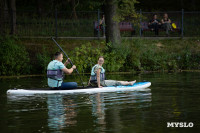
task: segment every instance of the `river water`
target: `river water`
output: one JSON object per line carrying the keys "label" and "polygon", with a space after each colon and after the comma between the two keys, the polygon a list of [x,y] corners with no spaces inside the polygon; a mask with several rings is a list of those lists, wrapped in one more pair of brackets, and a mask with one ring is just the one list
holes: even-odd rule
{"label": "river water", "polygon": [[[121,80],[131,80],[135,79],[140,82],[144,80],[152,82],[150,89],[139,91],[113,92],[86,94],[82,93],[76,94],[58,95],[60,94],[48,95],[22,96],[7,96],[6,91],[11,88],[46,88],[46,77],[5,78],[7,79],[0,79],[0,133],[26,133],[30,132],[57,133],[102,133],[106,132],[113,133],[191,133],[196,133],[200,131],[200,73],[196,72],[182,72],[180,73],[157,73],[114,75],[107,75],[107,78]],[[185,122],[185,126],[192,125],[194,127],[167,127],[167,122]],[[79,80],[76,76],[67,76],[67,81]],[[88,78],[88,75],[84,75],[84,81],[86,82]]]}

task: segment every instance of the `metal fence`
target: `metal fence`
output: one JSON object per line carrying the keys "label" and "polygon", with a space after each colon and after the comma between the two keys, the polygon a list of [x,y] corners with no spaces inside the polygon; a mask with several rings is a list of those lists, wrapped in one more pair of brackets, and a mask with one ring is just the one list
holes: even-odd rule
{"label": "metal fence", "polygon": [[[64,11],[57,11],[57,10],[50,12],[42,14],[38,14],[38,13],[34,11],[30,11],[16,10],[16,30],[15,34],[20,37],[47,37],[51,36],[62,37],[101,37],[105,31],[98,29],[97,23],[98,23],[104,13],[99,11],[100,10],[94,11],[77,11],[76,13],[72,12]],[[168,13],[169,18],[176,24],[178,30],[174,30],[170,31],[170,36],[173,37],[195,37],[193,36],[200,37],[200,12],[184,12],[184,10],[179,11],[161,12],[144,12],[140,10],[138,13],[142,16],[140,19],[138,24],[131,23],[134,30],[134,34],[130,34],[130,30],[124,30],[120,33],[124,37],[130,36],[141,37],[150,37],[155,36],[154,32],[149,29],[145,24],[148,24],[149,20],[152,18],[153,14],[157,14],[158,19],[162,19],[164,13]],[[11,22],[12,20],[10,13],[8,11],[4,11],[4,17],[5,21],[3,23],[3,29],[5,34],[9,34],[13,26]],[[159,36],[165,36],[164,30],[159,30]]]}
{"label": "metal fence", "polygon": [[[158,19],[162,19],[164,13],[167,13],[173,24],[174,23],[175,23],[177,28],[175,29],[172,28],[172,31],[170,32],[170,36],[190,37],[195,37],[195,36],[199,37],[200,35],[200,12],[184,12],[183,8],[181,11],[177,11],[163,12],[144,12],[140,11],[143,17],[142,16],[141,23],[142,23],[146,21],[147,22],[152,18],[153,14],[157,14],[158,18]],[[142,28],[140,28],[140,36],[153,36],[154,34],[154,33],[150,31],[147,33],[142,34]],[[159,35],[160,36],[165,36],[165,31],[161,29]]]}

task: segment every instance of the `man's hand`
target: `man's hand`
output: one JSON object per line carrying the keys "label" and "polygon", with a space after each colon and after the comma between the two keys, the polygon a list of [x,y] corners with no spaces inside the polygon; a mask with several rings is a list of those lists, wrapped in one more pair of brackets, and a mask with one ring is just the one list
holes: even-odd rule
{"label": "man's hand", "polygon": [[70,62],[71,61],[69,57],[64,64],[65,66],[70,63]]}
{"label": "man's hand", "polygon": [[70,59],[69,57],[66,61],[67,64],[69,64],[71,60]]}
{"label": "man's hand", "polygon": [[74,66],[73,64],[72,69],[75,70],[76,68],[75,64]]}
{"label": "man's hand", "polygon": [[102,88],[102,86],[98,86],[98,88]]}

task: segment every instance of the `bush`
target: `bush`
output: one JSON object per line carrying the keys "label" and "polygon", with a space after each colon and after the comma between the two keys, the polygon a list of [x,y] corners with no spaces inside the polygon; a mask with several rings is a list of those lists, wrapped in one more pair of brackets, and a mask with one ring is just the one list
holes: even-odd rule
{"label": "bush", "polygon": [[135,39],[130,41],[126,41],[126,45],[128,45],[130,51],[128,55],[127,54],[125,69],[130,71],[131,70],[145,70],[149,71],[166,70],[173,70],[175,71],[179,69],[199,69],[199,60],[200,56],[199,51],[200,47],[198,43],[195,42],[195,40],[155,40],[151,41],[143,39]]}
{"label": "bush", "polygon": [[37,60],[38,64],[37,62],[38,65],[36,66],[38,74],[39,73],[45,74],[47,71],[47,67],[49,63],[51,60],[51,54],[49,54],[48,49],[43,45],[41,53],[37,53],[36,56]]}
{"label": "bush", "polygon": [[[175,71],[181,69],[185,70],[188,69],[200,69],[200,45],[199,41],[194,39],[188,40],[155,40],[135,39],[130,40],[122,40],[122,43],[117,45],[111,45],[111,43],[107,43],[106,45],[104,41],[89,41],[75,41],[75,43],[72,41],[61,42],[66,44],[62,46],[62,48],[70,51],[66,51],[72,61],[77,67],[80,73],[86,73],[91,72],[91,68],[97,63],[99,56],[104,56],[105,60],[104,67],[106,70],[106,72],[133,71],[148,71],[167,70],[171,70]],[[54,44],[47,42],[41,42],[41,40],[33,43],[38,43],[43,45],[35,45],[31,47],[28,45],[21,45],[22,40],[12,37],[0,37],[0,75],[9,75],[32,74],[42,74],[46,73],[47,66],[50,61],[52,56],[58,49]],[[78,44],[83,43],[81,46]],[[29,52],[28,54],[27,49]]]}
{"label": "bush", "polygon": [[103,50],[104,55],[105,59],[105,63],[104,66],[106,70],[106,71],[110,72],[114,72],[123,71],[124,66],[127,56],[130,52],[128,45],[125,45],[125,43],[113,45],[110,44],[112,43],[107,43],[107,44]]}
{"label": "bush", "polygon": [[106,45],[102,43],[96,47],[93,47],[89,41],[88,43],[84,44],[80,47],[76,47],[70,54],[72,60],[77,67],[78,70],[83,73],[90,72],[92,67],[97,63],[99,55],[100,56],[104,56],[105,60],[104,68],[105,68],[107,72],[118,71],[120,71],[121,67],[122,69],[123,67],[124,62],[125,64],[126,54],[124,54],[126,50],[126,48],[119,45],[120,46],[111,46],[110,42]]}
{"label": "bush", "polygon": [[29,55],[24,46],[20,44],[16,43],[17,38],[9,37],[1,37],[0,40],[0,63],[0,75],[16,75],[25,74],[29,74],[30,72],[31,67],[29,63],[30,63]]}
{"label": "bush", "polygon": [[97,60],[100,55],[102,55],[102,48],[98,47],[99,48],[94,48],[91,44],[89,41],[88,43],[84,44],[80,47],[76,47],[70,54],[70,57],[69,57],[77,67],[78,71],[83,73],[87,72],[90,72],[93,65],[97,63]]}

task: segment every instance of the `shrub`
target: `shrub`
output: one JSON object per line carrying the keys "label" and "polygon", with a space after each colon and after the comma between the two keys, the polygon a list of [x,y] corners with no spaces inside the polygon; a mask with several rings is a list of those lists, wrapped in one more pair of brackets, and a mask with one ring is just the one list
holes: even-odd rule
{"label": "shrub", "polygon": [[16,39],[18,38],[10,37],[0,37],[0,63],[0,75],[13,75],[28,74],[30,73],[30,69],[31,67],[29,63],[30,63],[29,55],[24,46],[20,44],[16,43]]}
{"label": "shrub", "polygon": [[36,66],[37,70],[37,72],[44,74],[46,73],[47,69],[47,67],[49,63],[51,60],[51,54],[49,54],[48,49],[43,45],[41,53],[37,53],[36,56],[37,60],[38,64],[37,62],[38,65]]}
{"label": "shrub", "polygon": [[78,71],[83,73],[87,72],[90,72],[92,67],[96,62],[97,64],[97,60],[100,55],[102,55],[102,50],[99,46],[99,48],[94,48],[91,44],[89,41],[88,43],[84,44],[80,47],[76,47],[71,53],[70,51],[70,57],[69,57],[77,67]]}

